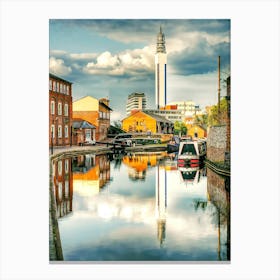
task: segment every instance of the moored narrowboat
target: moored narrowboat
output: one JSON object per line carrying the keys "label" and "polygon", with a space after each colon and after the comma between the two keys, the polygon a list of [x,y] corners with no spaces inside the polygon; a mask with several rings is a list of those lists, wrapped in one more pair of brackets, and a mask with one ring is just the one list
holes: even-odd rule
{"label": "moored narrowboat", "polygon": [[196,167],[205,159],[206,155],[206,141],[204,140],[199,140],[201,139],[197,140],[184,142],[180,142],[178,154],[178,167],[190,166],[195,167]]}

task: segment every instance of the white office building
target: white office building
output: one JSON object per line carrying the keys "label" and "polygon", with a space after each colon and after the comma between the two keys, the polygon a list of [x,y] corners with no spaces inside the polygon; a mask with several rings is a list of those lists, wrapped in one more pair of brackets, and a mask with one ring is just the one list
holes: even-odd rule
{"label": "white office building", "polygon": [[177,105],[177,110],[180,110],[184,116],[192,116],[196,114],[200,114],[201,113],[201,109],[200,109],[199,105],[196,105],[195,102],[191,101],[174,101],[176,102],[171,102],[166,105]]}
{"label": "white office building", "polygon": [[135,93],[131,93],[128,97],[126,107],[126,114],[129,115],[130,115],[131,111],[135,109],[143,110],[146,109],[146,98],[144,93],[143,93],[133,92]]}

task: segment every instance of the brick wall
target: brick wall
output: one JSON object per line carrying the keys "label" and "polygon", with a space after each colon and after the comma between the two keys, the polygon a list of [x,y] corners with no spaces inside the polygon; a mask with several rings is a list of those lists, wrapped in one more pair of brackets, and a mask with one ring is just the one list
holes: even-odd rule
{"label": "brick wall", "polygon": [[221,125],[219,126],[214,126],[209,129],[209,131],[207,141],[207,159],[214,162],[223,161],[224,161],[226,148],[226,140],[227,130],[225,125]]}

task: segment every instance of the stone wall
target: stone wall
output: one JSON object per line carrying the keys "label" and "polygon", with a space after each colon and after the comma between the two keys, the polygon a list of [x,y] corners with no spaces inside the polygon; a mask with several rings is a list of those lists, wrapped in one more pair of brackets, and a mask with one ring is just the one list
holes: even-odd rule
{"label": "stone wall", "polygon": [[227,132],[226,125],[222,125],[218,126],[214,126],[209,129],[207,140],[207,159],[213,162],[224,162],[225,157],[226,145],[226,140]]}

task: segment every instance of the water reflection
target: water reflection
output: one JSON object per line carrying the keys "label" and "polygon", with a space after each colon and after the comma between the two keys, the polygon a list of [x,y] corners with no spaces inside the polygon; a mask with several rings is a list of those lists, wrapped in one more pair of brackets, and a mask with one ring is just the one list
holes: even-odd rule
{"label": "water reflection", "polygon": [[62,217],[68,214],[72,211],[73,188],[73,177],[71,159],[69,158],[65,158],[67,159],[62,159],[53,163],[53,172],[52,170],[53,178],[54,191],[55,195],[57,208],[57,217]]}
{"label": "water reflection", "polygon": [[65,260],[86,260],[90,261],[105,260],[123,261],[138,260],[193,260],[197,261],[224,260],[230,260],[229,213],[229,195],[217,195],[217,185],[224,192],[224,182],[203,166],[192,168],[178,168],[176,154],[161,153],[137,153],[125,155],[83,155],[56,161],[53,166],[57,209],[62,246]]}
{"label": "water reflection", "polygon": [[229,189],[230,183],[230,178],[226,177],[220,176],[213,171],[209,168],[207,168],[207,175],[208,179],[207,184],[208,200],[211,202],[215,209],[213,217],[214,217],[214,222],[217,228],[218,240],[218,256],[219,260],[226,259],[230,260],[230,193]]}
{"label": "water reflection", "polygon": [[99,193],[99,192],[106,184],[110,179],[110,162],[106,155],[101,155],[97,156],[93,154],[94,155],[82,155],[72,158],[73,172],[73,182],[75,191],[84,196],[95,194]]}

